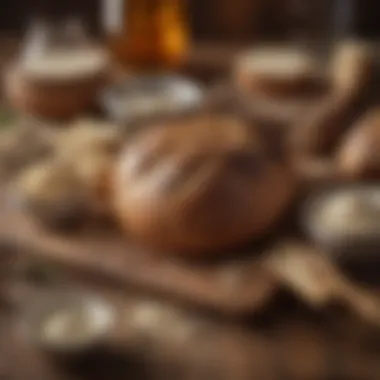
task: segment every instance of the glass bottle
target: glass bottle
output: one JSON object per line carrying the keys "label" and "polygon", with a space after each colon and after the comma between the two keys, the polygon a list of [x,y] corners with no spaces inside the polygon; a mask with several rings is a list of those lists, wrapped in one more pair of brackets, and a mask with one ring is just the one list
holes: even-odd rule
{"label": "glass bottle", "polygon": [[103,0],[102,21],[106,44],[113,59],[124,68],[130,68],[140,71],[151,71],[176,68],[181,62],[188,50],[190,39],[186,5],[184,0]]}

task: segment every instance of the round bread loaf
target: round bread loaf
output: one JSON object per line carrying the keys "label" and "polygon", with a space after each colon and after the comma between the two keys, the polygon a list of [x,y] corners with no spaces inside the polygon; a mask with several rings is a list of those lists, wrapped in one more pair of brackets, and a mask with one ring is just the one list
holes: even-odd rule
{"label": "round bread loaf", "polygon": [[215,253],[262,236],[276,221],[288,205],[293,195],[295,182],[292,175],[285,165],[273,160],[267,155],[265,146],[256,133],[244,123],[235,117],[203,115],[169,123],[145,130],[138,135],[125,147],[116,166],[113,187],[114,203],[116,214],[124,230],[134,240],[149,246],[156,250],[170,253],[189,254]]}
{"label": "round bread loaf", "polygon": [[269,47],[251,51],[244,54],[238,59],[233,73],[235,82],[238,87],[244,90],[257,95],[284,97],[305,94],[320,87],[321,83],[317,65],[313,58],[305,53],[294,49],[286,48],[269,48]]}

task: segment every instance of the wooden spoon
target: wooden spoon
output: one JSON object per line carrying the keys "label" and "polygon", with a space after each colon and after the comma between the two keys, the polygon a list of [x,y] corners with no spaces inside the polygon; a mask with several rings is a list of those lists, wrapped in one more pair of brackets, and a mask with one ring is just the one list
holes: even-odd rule
{"label": "wooden spoon", "polygon": [[287,243],[278,245],[267,258],[264,264],[283,284],[300,297],[308,304],[316,308],[322,308],[333,302],[337,301],[345,306],[353,313],[368,323],[375,325],[380,327],[380,299],[373,293],[354,284],[347,278],[320,252],[311,247],[300,243],[286,242]]}

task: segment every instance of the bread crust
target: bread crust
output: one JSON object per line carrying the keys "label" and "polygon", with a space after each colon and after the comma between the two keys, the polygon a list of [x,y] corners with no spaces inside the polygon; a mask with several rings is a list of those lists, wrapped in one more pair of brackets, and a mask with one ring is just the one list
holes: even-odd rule
{"label": "bread crust", "polygon": [[271,159],[267,154],[265,145],[249,127],[238,119],[218,116],[188,118],[186,121],[157,126],[141,134],[124,149],[116,166],[113,185],[114,207],[119,220],[125,232],[132,238],[159,251],[193,255],[207,253],[215,253],[262,236],[277,220],[289,203],[294,191],[294,179],[286,166]]}

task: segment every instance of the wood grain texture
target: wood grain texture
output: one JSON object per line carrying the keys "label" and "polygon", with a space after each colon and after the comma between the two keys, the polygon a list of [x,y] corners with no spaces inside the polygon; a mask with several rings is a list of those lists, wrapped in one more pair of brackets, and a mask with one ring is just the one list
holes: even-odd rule
{"label": "wood grain texture", "polygon": [[[8,379],[71,380],[78,379],[107,380],[111,378],[115,380],[124,379],[128,375],[137,380],[153,379],[182,380],[216,379],[221,380],[250,380],[255,378],[263,380],[280,380],[284,379],[305,380],[325,380],[332,379],[367,380],[377,379],[379,374],[378,349],[358,345],[358,341],[352,339],[352,334],[347,330],[345,334],[332,334],[325,323],[314,318],[305,318],[299,309],[277,311],[272,321],[266,329],[252,323],[244,325],[235,322],[219,320],[164,304],[139,299],[123,294],[110,294],[103,291],[102,295],[115,306],[119,313],[119,323],[115,331],[118,337],[117,341],[110,339],[106,348],[97,354],[84,358],[76,367],[66,368],[59,362],[53,361],[35,346],[21,333],[20,324],[21,319],[1,312],[0,317],[1,337],[3,342],[7,342],[7,349],[0,352],[2,374]],[[139,309],[154,305],[154,310],[162,316],[138,326],[133,323]],[[27,296],[32,303],[35,296],[31,291]],[[350,330],[355,329],[356,323],[351,321]],[[177,329],[188,332],[185,334],[176,334]],[[79,292],[85,288],[76,288]]]}

